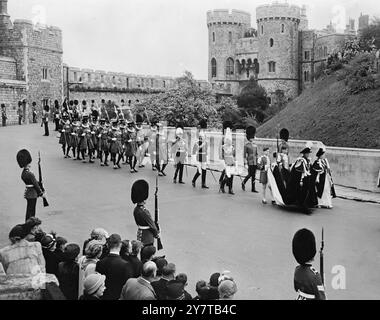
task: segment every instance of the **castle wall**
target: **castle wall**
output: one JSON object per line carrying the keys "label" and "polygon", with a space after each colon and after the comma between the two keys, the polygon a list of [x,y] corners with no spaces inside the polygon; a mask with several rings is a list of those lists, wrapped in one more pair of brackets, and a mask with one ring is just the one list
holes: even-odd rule
{"label": "castle wall", "polygon": [[136,93],[123,93],[107,92],[85,91],[70,91],[70,100],[76,100],[80,101],[86,100],[89,104],[94,99],[99,105],[102,99],[106,101],[110,100],[116,103],[120,103],[122,98],[127,103],[130,99],[134,104],[137,100],[142,101],[147,98],[152,94]]}
{"label": "castle wall", "polygon": [[314,69],[315,51],[314,49],[315,45],[315,35],[314,31],[300,31],[299,35],[300,37],[299,57],[300,67],[300,71],[299,75],[301,90],[303,90],[310,87],[314,81],[315,67]]}
{"label": "castle wall", "polygon": [[15,59],[7,57],[1,56],[0,57],[0,79],[5,79],[16,80],[16,63]]}

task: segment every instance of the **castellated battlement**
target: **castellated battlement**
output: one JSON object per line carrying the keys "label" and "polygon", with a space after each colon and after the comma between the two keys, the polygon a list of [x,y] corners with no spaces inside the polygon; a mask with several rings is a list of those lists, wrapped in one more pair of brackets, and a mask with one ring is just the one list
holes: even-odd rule
{"label": "castellated battlement", "polygon": [[229,24],[242,25],[246,25],[250,26],[251,24],[251,17],[250,13],[244,11],[238,10],[234,10],[230,11],[227,9],[218,9],[214,10],[211,10],[207,12],[207,25],[209,26],[213,24]]}
{"label": "castellated battlement", "polygon": [[274,4],[261,5],[256,8],[256,17],[257,21],[267,20],[272,19],[280,19],[282,18],[294,20],[301,20],[301,7],[294,5],[290,5],[286,3],[272,3]]}

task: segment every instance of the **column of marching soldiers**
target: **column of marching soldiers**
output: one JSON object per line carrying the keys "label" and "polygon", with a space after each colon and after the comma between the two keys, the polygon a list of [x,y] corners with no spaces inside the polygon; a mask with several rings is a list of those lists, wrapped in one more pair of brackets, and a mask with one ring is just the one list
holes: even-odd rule
{"label": "column of marching soldiers", "polygon": [[[201,175],[201,186],[204,190],[209,188],[206,184],[206,174],[209,170],[216,182],[213,172],[208,166],[208,143],[206,137],[207,121],[203,119],[198,123],[198,138],[189,153],[184,137],[184,126],[180,123],[176,123],[175,140],[169,142],[164,133],[165,128],[160,124],[159,119],[150,119],[146,113],[133,115],[132,108],[121,100],[121,106],[114,105],[114,117],[110,118],[103,98],[99,108],[92,99],[91,108],[87,108],[87,104],[84,100],[80,108],[77,100],[64,103],[60,113],[60,137],[59,141],[65,158],[91,163],[98,159],[101,167],[112,165],[115,170],[120,169],[122,164],[129,164],[131,173],[139,172],[135,167],[144,168],[144,158],[149,155],[152,171],[158,171],[158,176],[166,176],[165,169],[170,158],[174,159],[175,173],[173,179],[173,183],[183,184],[183,170],[188,164],[188,156],[190,152],[194,156],[197,169],[192,181],[193,188]],[[256,127],[250,126],[245,129],[247,139],[244,148],[244,165],[248,170],[248,174],[241,182],[241,186],[244,191],[246,183],[251,179],[251,192],[257,192],[255,184],[257,170],[261,171],[259,182],[263,185],[263,204],[267,204],[266,191],[268,187],[272,197],[272,204],[283,206],[297,206],[309,214],[311,208],[319,207],[332,208],[332,198],[336,197],[330,167],[325,155],[326,151],[324,147],[318,150],[315,161],[311,162],[312,143],[308,141],[298,157],[291,166],[289,158],[289,131],[284,128],[280,131],[280,141],[272,159],[269,147],[264,147],[262,156],[258,156],[258,148],[254,141],[256,132]],[[219,149],[219,155],[224,164],[223,170],[219,179],[219,191],[224,193],[227,185],[229,194],[234,194],[233,187],[233,177],[239,173],[236,157],[236,152],[233,142],[231,130],[233,126],[231,121],[224,121],[222,143]],[[150,128],[143,127],[144,117]]]}

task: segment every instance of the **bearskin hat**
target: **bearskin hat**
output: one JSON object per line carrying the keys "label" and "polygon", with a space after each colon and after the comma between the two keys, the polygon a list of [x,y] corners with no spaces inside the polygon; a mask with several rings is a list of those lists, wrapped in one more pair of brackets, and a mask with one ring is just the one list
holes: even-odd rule
{"label": "bearskin hat", "polygon": [[202,118],[199,122],[199,128],[202,129],[207,129],[207,120],[203,119]]}
{"label": "bearskin hat", "polygon": [[256,128],[253,126],[248,126],[246,129],[246,135],[248,140],[255,137],[256,132]]}
{"label": "bearskin hat", "polygon": [[292,242],[292,251],[295,258],[298,263],[302,265],[312,260],[316,254],[316,242],[314,234],[309,230],[304,228],[297,231],[294,236]]}
{"label": "bearskin hat", "polygon": [[224,121],[223,124],[223,132],[227,129],[225,128],[230,128],[232,131],[233,125],[232,121]]}
{"label": "bearskin hat", "polygon": [[19,168],[24,168],[24,167],[32,162],[32,158],[31,155],[28,150],[24,149],[23,149],[18,152],[16,157],[18,165],[21,167]]}
{"label": "bearskin hat", "polygon": [[143,123],[143,118],[140,114],[136,114],[136,123],[139,124]]}
{"label": "bearskin hat", "polygon": [[289,131],[285,128],[284,128],[280,130],[280,139],[287,141],[288,141],[289,137]]}
{"label": "bearskin hat", "polygon": [[136,180],[132,186],[131,195],[131,199],[134,204],[139,203],[144,201],[148,198],[149,194],[149,185],[147,181],[143,180]]}

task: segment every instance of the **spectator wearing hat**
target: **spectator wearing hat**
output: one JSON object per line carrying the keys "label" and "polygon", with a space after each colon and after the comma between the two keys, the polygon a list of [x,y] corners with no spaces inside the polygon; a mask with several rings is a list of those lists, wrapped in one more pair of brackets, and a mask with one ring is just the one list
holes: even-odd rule
{"label": "spectator wearing hat", "polygon": [[98,273],[94,273],[87,276],[84,281],[84,292],[82,296],[81,296],[79,300],[101,300],[102,297],[106,288],[105,283],[106,278],[105,276]]}
{"label": "spectator wearing hat", "polygon": [[29,242],[24,239],[26,234],[23,225],[17,225],[10,231],[9,235],[10,245],[0,249],[0,263],[7,275],[20,274],[30,274],[45,273],[45,260],[42,253],[41,244],[38,242]]}
{"label": "spectator wearing hat", "polygon": [[[100,242],[105,246],[106,245],[106,241],[109,236],[107,231],[105,229],[101,228],[96,228],[91,231],[90,238],[84,241],[82,253],[84,255],[86,255],[86,247],[89,242],[93,240],[96,240]],[[100,257],[102,258],[106,256],[108,252],[103,247],[103,255]]]}
{"label": "spectator wearing hat", "polygon": [[228,280],[225,280],[221,281],[218,287],[219,297],[220,300],[229,300],[233,299],[237,291],[237,287],[235,282],[232,280],[226,279]]}
{"label": "spectator wearing hat", "polygon": [[175,279],[183,284],[184,288],[184,300],[191,300],[193,299],[191,295],[185,290],[185,288],[188,284],[187,275],[184,273],[179,273],[176,277]]}
{"label": "spectator wearing hat", "polygon": [[316,254],[316,242],[314,234],[309,230],[304,228],[297,231],[294,236],[292,242],[292,251],[295,258],[299,265],[296,267],[294,275],[294,288],[297,293],[297,300],[324,300],[326,299],[324,286],[320,275],[316,269],[312,266],[312,262]]}
{"label": "spectator wearing hat", "polygon": [[45,259],[46,265],[46,273],[53,274],[57,276],[58,274],[58,265],[60,261],[55,252],[56,246],[56,240],[53,235],[49,234],[45,234],[41,240],[42,249],[43,255]]}
{"label": "spectator wearing hat", "polygon": [[207,281],[201,280],[196,283],[196,288],[197,296],[192,299],[195,300],[210,300],[209,297],[210,295],[209,290],[210,292],[209,287],[206,282]]}
{"label": "spectator wearing hat", "polygon": [[103,244],[98,240],[92,240],[86,245],[85,255],[81,257],[78,261],[79,269],[79,285],[78,283],[79,296],[83,294],[84,286],[83,288],[85,278],[90,274],[95,273],[96,265],[102,255],[103,248]]}
{"label": "spectator wearing hat", "polygon": [[77,262],[78,255],[80,254],[80,247],[76,244],[68,244],[64,250],[64,261],[59,263],[58,270],[58,274],[59,286],[62,292],[67,300],[78,300],[78,288],[79,270],[79,266]]}
{"label": "spectator wearing hat", "polygon": [[212,300],[218,300],[219,298],[218,286],[219,284],[219,278],[221,275],[221,274],[217,272],[218,273],[214,273],[210,276],[209,287],[209,299]]}
{"label": "spectator wearing hat", "polygon": [[122,245],[122,241],[120,235],[116,234],[112,234],[108,240],[108,244],[110,252],[106,257],[97,262],[96,267],[96,271],[106,276],[106,289],[103,296],[103,300],[117,300],[120,296],[121,291],[123,287],[127,280],[133,276],[133,270],[131,265],[126,261],[121,258],[120,254],[120,250]]}
{"label": "spectator wearing hat", "polygon": [[128,280],[125,284],[123,288],[120,296],[120,300],[156,300],[157,298],[154,290],[151,284],[151,282],[155,279],[156,275],[157,267],[155,263],[151,261],[147,261],[143,266],[142,275],[138,278],[132,278]]}
{"label": "spectator wearing hat", "polygon": [[159,238],[159,232],[155,223],[154,222],[150,213],[145,207],[145,203],[149,196],[149,185],[147,181],[143,180],[136,180],[132,186],[131,193],[131,200],[136,206],[133,213],[134,214],[134,218],[138,228],[137,233],[137,240],[142,242],[144,246],[153,246],[155,238]]}
{"label": "spectator wearing hat", "polygon": [[42,191],[40,186],[34,175],[30,169],[31,165],[32,159],[31,155],[28,150],[22,148],[17,154],[16,159],[19,167],[23,169],[21,176],[21,178],[25,184],[26,188],[24,193],[24,197],[27,201],[26,216],[25,221],[27,221],[30,217],[34,217],[36,212],[36,203],[38,197],[44,197],[44,192]]}
{"label": "spectator wearing hat", "polygon": [[166,300],[167,298],[167,286],[168,282],[175,279],[176,268],[175,264],[171,263],[168,263],[167,265],[162,268],[162,276],[160,280],[152,282],[151,284],[153,288],[154,289],[158,300]]}
{"label": "spectator wearing hat", "polygon": [[143,263],[141,261],[138,257],[138,255],[143,244],[139,241],[134,240],[130,241],[131,240],[124,240],[123,243],[122,250],[121,248],[120,254],[123,259],[130,263],[133,269],[133,278],[137,278],[141,275]]}

